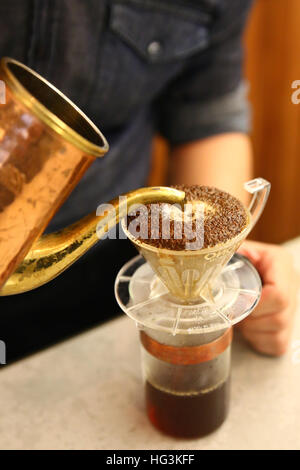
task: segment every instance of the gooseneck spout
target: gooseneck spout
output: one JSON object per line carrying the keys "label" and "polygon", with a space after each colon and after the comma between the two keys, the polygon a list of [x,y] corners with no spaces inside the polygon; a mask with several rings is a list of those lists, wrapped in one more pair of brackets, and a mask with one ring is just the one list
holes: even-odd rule
{"label": "gooseneck spout", "polygon": [[166,187],[150,187],[140,189],[127,193],[123,197],[117,198],[104,205],[100,215],[90,214],[72,225],[58,232],[44,235],[33,245],[25,258],[8,280],[0,292],[1,296],[22,293],[36,288],[53,279],[65,270],[97,243],[104,234],[115,225],[136,205],[158,202],[166,202],[183,204],[185,192]]}

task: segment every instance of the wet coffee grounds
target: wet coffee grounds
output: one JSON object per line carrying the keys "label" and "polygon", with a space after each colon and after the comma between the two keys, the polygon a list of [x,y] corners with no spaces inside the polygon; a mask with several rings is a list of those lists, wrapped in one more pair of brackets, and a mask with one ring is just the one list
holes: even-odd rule
{"label": "wet coffee grounds", "polygon": [[[223,243],[238,235],[246,226],[248,219],[246,210],[242,203],[236,198],[230,194],[214,187],[193,185],[195,186],[175,185],[174,188],[184,191],[186,195],[185,202],[194,204],[199,203],[203,203],[202,222],[202,248],[214,247],[218,244]],[[181,209],[172,209],[172,204],[160,203],[147,205],[136,211],[134,215],[129,214],[127,218],[128,229],[135,238],[158,248],[162,248],[174,250],[182,250],[186,249],[187,243],[195,242],[195,234],[197,229],[196,220],[197,212],[192,213],[192,218],[189,224],[185,224]],[[163,229],[163,223],[166,217],[170,220],[169,227],[169,237],[166,239],[166,233]],[[134,220],[136,224],[131,224]]]}

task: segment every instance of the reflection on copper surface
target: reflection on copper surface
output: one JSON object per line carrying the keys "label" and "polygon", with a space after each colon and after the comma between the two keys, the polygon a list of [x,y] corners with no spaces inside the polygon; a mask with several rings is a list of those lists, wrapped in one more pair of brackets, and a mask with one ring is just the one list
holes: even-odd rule
{"label": "reflection on copper surface", "polygon": [[33,242],[43,231],[51,218],[80,179],[94,158],[86,155],[80,150],[53,131],[18,102],[17,102],[7,86],[6,95],[6,104],[0,106],[0,287],[25,256]]}

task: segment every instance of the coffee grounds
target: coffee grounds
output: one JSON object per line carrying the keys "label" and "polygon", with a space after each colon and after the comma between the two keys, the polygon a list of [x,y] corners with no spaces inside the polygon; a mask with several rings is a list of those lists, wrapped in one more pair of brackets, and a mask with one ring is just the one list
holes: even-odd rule
{"label": "coffee grounds", "polygon": [[[246,226],[248,219],[246,209],[238,199],[226,192],[213,187],[193,185],[195,186],[175,185],[174,188],[184,191],[186,196],[185,203],[198,202],[204,203],[204,238],[201,245],[202,248],[213,247],[220,243],[223,243],[238,235]],[[175,250],[185,250],[188,243],[195,241],[187,229],[187,224],[175,222],[177,221],[170,219],[170,235],[169,239],[163,238],[162,224],[164,216],[161,214],[169,213],[172,205],[165,203],[158,203],[144,206],[133,215],[127,217],[128,230],[135,238],[153,246],[160,248]],[[154,236],[151,222],[151,218],[158,222]],[[189,226],[195,235],[196,226],[196,222],[194,218],[192,222]],[[134,231],[130,223],[135,220],[139,222]]]}

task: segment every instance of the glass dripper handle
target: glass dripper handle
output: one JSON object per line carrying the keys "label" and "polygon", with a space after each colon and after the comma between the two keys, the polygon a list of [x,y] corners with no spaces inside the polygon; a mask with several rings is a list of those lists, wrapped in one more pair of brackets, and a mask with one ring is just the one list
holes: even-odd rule
{"label": "glass dripper handle", "polygon": [[256,178],[245,183],[244,182],[244,187],[249,193],[253,195],[248,209],[251,215],[251,227],[252,229],[260,217],[263,211],[269,195],[271,186],[271,183],[266,180],[262,178]]}

